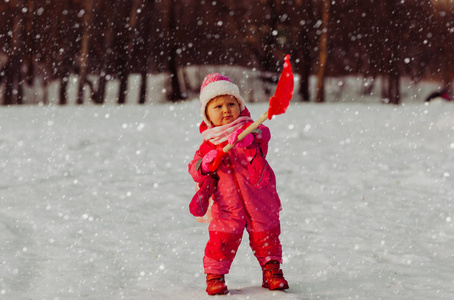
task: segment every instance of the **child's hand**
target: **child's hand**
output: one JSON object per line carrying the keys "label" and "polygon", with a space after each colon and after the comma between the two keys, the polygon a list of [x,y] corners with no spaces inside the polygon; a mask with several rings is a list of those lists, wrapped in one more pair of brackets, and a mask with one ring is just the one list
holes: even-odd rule
{"label": "child's hand", "polygon": [[266,127],[263,125],[261,125],[257,128],[259,132],[256,136],[256,139],[261,141],[262,142],[268,142],[271,138],[270,130]]}
{"label": "child's hand", "polygon": [[[248,134],[248,135],[236,144],[235,147],[241,148],[245,148],[251,145],[254,140],[254,136],[252,134]],[[230,145],[234,145],[238,138],[238,135],[242,133],[244,130],[241,128],[240,128],[237,130],[229,136],[228,141],[228,142]]]}
{"label": "child's hand", "polygon": [[217,155],[218,150],[210,150],[202,159],[202,164],[201,162],[202,171],[205,173],[209,173],[210,171],[209,166],[215,159]]}

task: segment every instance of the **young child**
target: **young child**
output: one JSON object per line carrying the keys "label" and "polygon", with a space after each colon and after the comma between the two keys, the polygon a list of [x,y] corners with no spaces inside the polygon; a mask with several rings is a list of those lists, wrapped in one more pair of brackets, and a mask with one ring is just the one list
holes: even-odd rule
{"label": "young child", "polygon": [[260,125],[256,131],[237,143],[237,137],[245,128],[253,122],[236,85],[223,75],[216,73],[206,76],[203,82],[200,94],[201,112],[203,120],[199,128],[204,140],[188,167],[189,171],[196,183],[202,182],[206,176],[213,175],[209,168],[219,150],[228,143],[236,146],[225,154],[221,163],[215,171],[219,179],[216,190],[212,196],[213,204],[211,209],[212,219],[209,225],[209,240],[206,246],[203,260],[204,270],[207,275],[207,291],[209,295],[225,294],[229,292],[225,283],[224,275],[228,273],[242,239],[244,228],[249,232],[249,244],[263,271],[263,281],[262,286],[271,290],[281,290],[289,288],[280,268],[282,261],[282,250],[279,238],[280,232],[279,212],[282,207],[276,189],[276,182],[274,173],[266,161],[270,131],[266,126]]}

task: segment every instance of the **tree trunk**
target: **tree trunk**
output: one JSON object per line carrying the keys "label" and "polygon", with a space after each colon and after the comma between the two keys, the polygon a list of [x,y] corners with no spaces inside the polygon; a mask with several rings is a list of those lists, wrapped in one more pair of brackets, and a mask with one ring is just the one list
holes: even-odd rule
{"label": "tree trunk", "polygon": [[[306,102],[310,101],[310,79],[312,64],[312,57],[311,53],[312,49],[312,45],[310,36],[310,32],[313,22],[313,7],[312,0],[299,3],[301,13],[305,12],[306,18],[301,20],[305,20],[305,26],[301,29],[299,38],[299,42],[302,46],[301,47],[301,56],[299,66],[300,64],[300,74],[301,78],[300,85],[300,90],[299,92],[303,102],[304,101]],[[302,4],[306,5],[303,8]]]}
{"label": "tree trunk", "polygon": [[452,32],[452,28],[448,30],[447,29],[443,24],[447,24],[454,19],[454,5],[452,1],[445,1],[445,10],[446,15],[443,17],[440,12],[438,16],[440,27],[445,27],[443,31],[438,34],[438,43],[440,47],[446,62],[452,62],[442,64],[442,82],[443,90],[450,95],[452,95],[453,89],[454,72],[452,64],[454,60],[453,46],[452,41],[454,37],[454,33]]}
{"label": "tree trunk", "polygon": [[152,26],[151,20],[154,12],[154,1],[146,1],[144,4],[144,8],[142,17],[140,18],[139,29],[141,33],[144,38],[142,44],[138,48],[138,55],[141,59],[140,71],[141,77],[141,81],[139,99],[139,104],[143,104],[146,102],[147,88],[148,70],[150,63],[151,55],[149,55],[149,49],[152,49],[153,45],[153,42],[151,38]]}
{"label": "tree trunk", "polygon": [[323,0],[322,24],[322,32],[320,38],[320,50],[319,65],[317,77],[317,92],[315,102],[325,102],[324,81],[326,68],[328,47],[328,28],[329,18],[330,0]]}
{"label": "tree trunk", "polygon": [[[121,33],[121,38],[116,41],[121,43],[117,45],[118,65],[118,78],[120,82],[118,104],[126,104],[127,87],[129,72],[129,67],[128,50],[130,39],[130,34],[128,30],[129,26],[129,23],[123,23],[125,20],[122,15],[121,11],[115,12],[120,16],[114,21],[119,22],[120,27],[118,32],[117,30],[117,35]],[[129,1],[121,0],[115,9],[118,10],[124,10],[128,12],[128,19],[130,18],[131,8]]]}
{"label": "tree trunk", "polygon": [[104,73],[104,71],[102,71],[99,77],[99,80],[98,87],[93,99],[94,103],[98,104],[102,104],[104,103],[105,95],[105,91],[107,83],[107,79],[106,78],[107,74]]}
{"label": "tree trunk", "polygon": [[139,91],[139,96],[138,103],[141,104],[145,104],[146,100],[147,84],[147,79],[148,77],[146,72],[141,72],[140,84]]}
{"label": "tree trunk", "polygon": [[389,98],[388,91],[389,81],[385,75],[382,75],[381,78],[381,100],[383,103],[387,103],[389,102]]}
{"label": "tree trunk", "polygon": [[34,80],[34,68],[35,64],[34,59],[34,55],[36,50],[34,40],[35,42],[34,21],[34,0],[27,0],[27,6],[26,25],[25,25],[27,33],[25,37],[25,43],[26,47],[25,52],[26,52],[25,63],[27,67],[27,72],[25,76],[25,79],[28,85],[32,85]]}
{"label": "tree trunk", "polygon": [[277,10],[277,3],[273,0],[267,0],[267,6],[270,11],[270,14],[268,24],[270,26],[270,30],[266,35],[264,39],[264,43],[263,47],[264,53],[262,61],[261,59],[262,70],[273,73],[276,72],[276,68],[279,63],[278,59],[275,54],[275,50],[274,49],[278,46],[277,37],[275,30],[278,30],[279,18],[280,18],[279,14]]}
{"label": "tree trunk", "polygon": [[[128,75],[132,73],[132,65],[133,67],[132,60],[134,56],[133,54],[135,50],[136,41],[136,37],[139,37],[139,33],[138,24],[139,18],[138,13],[140,9],[141,12],[144,4],[142,0],[132,0],[129,18],[129,33],[128,37],[127,56],[127,73]],[[141,99],[142,95],[143,79],[143,74],[141,74],[140,84],[139,91],[139,98],[138,102],[144,101],[144,99]],[[145,79],[146,81],[146,74]]]}
{"label": "tree trunk", "polygon": [[148,49],[152,49],[154,45],[151,36],[153,25],[153,17],[155,13],[155,5],[154,1],[150,1],[142,0],[142,7],[143,7],[140,18],[139,17],[138,28],[139,36],[143,36],[143,39],[138,39],[136,47],[137,56],[140,62],[139,68],[139,72],[141,75],[140,90],[138,103],[142,104],[146,103],[148,73],[151,59],[150,50]]}
{"label": "tree trunk", "polygon": [[179,79],[178,74],[177,51],[176,36],[177,26],[177,22],[175,10],[175,0],[169,0],[167,10],[168,8],[168,15],[167,32],[168,40],[169,44],[167,48],[168,58],[168,63],[167,67],[170,74],[170,92],[168,96],[169,101],[174,102],[182,100],[183,98],[181,91]]}
{"label": "tree trunk", "polygon": [[396,104],[396,105],[400,103],[400,77],[396,69],[395,71],[390,74],[389,78],[389,82],[388,86],[389,92],[388,91],[389,97],[389,103],[392,104]]}
{"label": "tree trunk", "polygon": [[92,19],[93,9],[93,1],[83,1],[85,12],[82,19],[84,32],[83,33],[81,44],[80,59],[80,64],[78,86],[78,93],[76,103],[80,105],[84,103],[84,87],[87,80],[88,56],[91,30],[90,29],[90,24]]}
{"label": "tree trunk", "polygon": [[98,87],[93,99],[94,103],[99,104],[103,104],[105,101],[105,91],[107,83],[108,67],[111,60],[112,47],[113,39],[113,26],[110,24],[113,20],[112,16],[114,13],[112,10],[112,5],[111,1],[106,1],[102,8],[106,14],[106,18],[102,24],[103,40],[103,44],[106,50],[104,54],[101,57],[99,77],[99,82]]}
{"label": "tree trunk", "polygon": [[67,12],[66,17],[62,19],[61,24],[59,24],[60,30],[60,35],[63,39],[63,43],[64,51],[62,55],[62,62],[60,68],[60,84],[59,99],[58,101],[59,105],[66,105],[68,100],[68,93],[67,88],[69,81],[72,67],[73,67],[73,58],[74,53],[72,50],[72,43],[75,38],[72,30],[64,32],[65,28],[70,28],[73,26],[74,20],[73,21],[74,11],[73,4],[71,0],[66,0],[61,2],[61,11],[58,13],[62,14],[65,10]]}
{"label": "tree trunk", "polygon": [[6,105],[10,105],[14,104],[14,94],[16,78],[15,79],[16,72],[15,72],[11,70],[15,60],[12,56],[10,58],[7,65],[5,66],[4,70],[6,75],[5,78],[5,83],[4,100],[3,104]]}
{"label": "tree trunk", "polygon": [[170,74],[171,86],[171,90],[170,92],[169,99],[171,102],[175,102],[183,99],[183,97],[181,91],[180,84],[178,76],[178,68],[176,60],[176,47],[172,47],[170,52],[169,62],[169,66],[168,64]]}
{"label": "tree trunk", "polygon": [[381,55],[385,59],[383,63],[388,82],[386,91],[387,95],[383,99],[384,103],[395,104],[400,104],[400,68],[399,64],[400,54],[400,44],[402,40],[402,31],[399,27],[403,18],[401,16],[407,12],[402,11],[403,7],[393,0],[387,0],[383,2],[389,16],[384,25],[384,32],[389,33],[383,43],[383,47]]}
{"label": "tree trunk", "polygon": [[126,103],[127,89],[128,75],[126,71],[126,68],[125,63],[122,63],[120,67],[119,76],[120,84],[119,89],[119,93],[118,104],[124,104]]}
{"label": "tree trunk", "polygon": [[9,58],[8,62],[5,68],[6,80],[5,84],[4,105],[22,104],[22,86],[21,73],[23,49],[22,33],[23,31],[20,12],[21,8],[19,5],[15,11],[16,14],[13,19],[12,28],[12,33],[9,51],[8,50]]}
{"label": "tree trunk", "polygon": [[302,66],[300,76],[301,74],[300,89],[300,94],[303,102],[309,102],[310,100],[310,83],[311,67],[312,63],[310,51],[310,49],[308,52],[305,46],[303,49],[303,57],[301,58],[302,62]]}
{"label": "tree trunk", "polygon": [[69,78],[69,71],[66,76],[62,78],[61,78],[60,82],[59,97],[59,105],[66,105],[68,97],[67,96],[67,89]]}

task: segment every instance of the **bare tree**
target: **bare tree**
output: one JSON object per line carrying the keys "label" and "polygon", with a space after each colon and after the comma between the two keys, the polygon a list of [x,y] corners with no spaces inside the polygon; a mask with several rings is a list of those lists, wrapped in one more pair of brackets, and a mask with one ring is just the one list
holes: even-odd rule
{"label": "bare tree", "polygon": [[312,28],[314,24],[314,10],[312,0],[296,0],[296,10],[299,14],[298,15],[296,28],[298,33],[295,53],[297,54],[298,62],[296,65],[301,77],[300,85],[300,89],[299,89],[302,101],[310,101],[310,96],[309,81],[312,69],[313,59],[312,50],[313,46],[312,41]]}
{"label": "bare tree", "polygon": [[83,32],[81,42],[81,46],[79,62],[79,70],[78,91],[76,103],[79,104],[83,104],[84,100],[84,86],[87,81],[88,61],[90,41],[91,30],[91,26],[93,13],[93,1],[83,1],[83,8],[84,10],[82,20]]}
{"label": "bare tree", "polygon": [[382,98],[385,103],[396,104],[400,104],[400,70],[399,65],[400,59],[399,50],[401,47],[400,40],[401,42],[402,26],[402,14],[403,7],[395,1],[391,0],[382,1],[384,10],[383,11],[387,13],[387,18],[386,22],[383,22],[383,29],[387,36],[384,40],[382,49],[384,59],[383,64],[386,68],[385,78],[387,78],[387,86],[383,91]]}
{"label": "bare tree", "polygon": [[324,102],[325,100],[324,81],[327,61],[328,51],[328,30],[329,18],[330,4],[331,0],[323,0],[322,17],[322,21],[319,46],[320,51],[318,67],[317,79],[316,102]]}
{"label": "bare tree", "polygon": [[23,34],[24,30],[20,12],[24,7],[23,1],[17,1],[11,4],[9,11],[13,17],[10,19],[11,37],[9,44],[9,49],[7,49],[9,58],[7,64],[4,69],[5,75],[6,73],[4,100],[4,105],[22,104],[22,82],[21,63],[24,52]]}
{"label": "bare tree", "polygon": [[52,24],[51,26],[55,27],[55,38],[53,46],[52,57],[48,57],[52,60],[55,55],[59,59],[58,64],[50,67],[53,71],[53,72],[61,81],[59,93],[59,104],[63,105],[67,104],[68,98],[68,93],[67,89],[71,73],[74,69],[74,64],[75,56],[79,49],[74,44],[77,34],[73,28],[75,24],[75,6],[72,0],[63,0],[61,1],[57,1],[55,5],[57,8],[56,12],[60,22]]}
{"label": "bare tree", "polygon": [[432,1],[434,8],[433,12],[435,16],[434,20],[437,25],[437,30],[433,32],[434,37],[437,42],[435,46],[438,53],[437,57],[442,58],[438,63],[440,72],[438,76],[434,77],[441,77],[440,79],[444,90],[450,93],[453,92],[454,68],[449,62],[454,62],[454,47],[453,43],[454,39],[454,31],[452,30],[454,23],[454,3],[451,1]]}
{"label": "bare tree", "polygon": [[142,0],[141,9],[138,26],[139,36],[143,37],[139,40],[138,38],[136,50],[139,65],[138,68],[139,73],[141,76],[141,80],[139,96],[139,104],[143,104],[146,102],[147,82],[148,73],[151,59],[151,55],[149,55],[150,48],[154,47],[153,46],[153,42],[151,38],[151,33],[153,24],[151,20],[154,16],[155,13],[154,8],[154,1],[150,1]]}
{"label": "bare tree", "polygon": [[165,48],[167,55],[168,62],[167,63],[167,69],[170,74],[170,91],[168,94],[168,99],[173,102],[178,101],[183,99],[178,74],[178,62],[177,57],[178,45],[177,34],[179,29],[177,23],[178,21],[176,13],[178,6],[175,0],[166,0],[166,12],[165,29],[164,27],[167,45]]}
{"label": "bare tree", "polygon": [[25,30],[25,52],[24,63],[26,67],[26,72],[25,79],[28,85],[31,85],[33,82],[35,62],[34,58],[36,49],[35,46],[35,33],[36,35],[34,23],[35,6],[34,8],[35,1],[31,0],[27,0],[27,8]]}
{"label": "bare tree", "polygon": [[[113,51],[114,29],[114,23],[115,21],[113,9],[113,1],[100,1],[97,10],[105,13],[97,15],[98,26],[100,31],[99,35],[99,39],[94,39],[95,52],[104,54],[99,55],[99,73],[98,71],[99,80],[98,87],[93,99],[94,103],[101,104],[105,102],[105,94],[107,83],[108,72],[112,70],[109,67],[113,60]],[[96,42],[100,40],[100,45]]]}
{"label": "bare tree", "polygon": [[128,58],[128,46],[130,37],[129,30],[129,24],[128,20],[131,12],[130,7],[131,3],[127,0],[116,0],[115,12],[117,17],[116,20],[116,35],[117,33],[116,39],[117,69],[117,76],[120,83],[119,91],[118,104],[123,104],[126,102],[127,88],[127,84],[129,75]]}

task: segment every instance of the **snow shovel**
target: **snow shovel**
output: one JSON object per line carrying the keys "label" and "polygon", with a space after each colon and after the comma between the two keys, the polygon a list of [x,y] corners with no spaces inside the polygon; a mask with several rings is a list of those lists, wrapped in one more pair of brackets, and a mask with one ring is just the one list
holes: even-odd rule
{"label": "snow shovel", "polygon": [[[278,82],[274,96],[271,97],[269,103],[268,111],[261,115],[255,122],[250,125],[240,134],[238,136],[237,142],[241,141],[245,137],[254,130],[267,119],[271,120],[273,116],[285,113],[293,94],[294,84],[294,79],[288,53],[285,57],[284,66]],[[214,172],[217,168],[222,160],[223,156],[236,145],[227,144],[222,150],[219,150],[215,159],[209,166],[210,171]]]}

